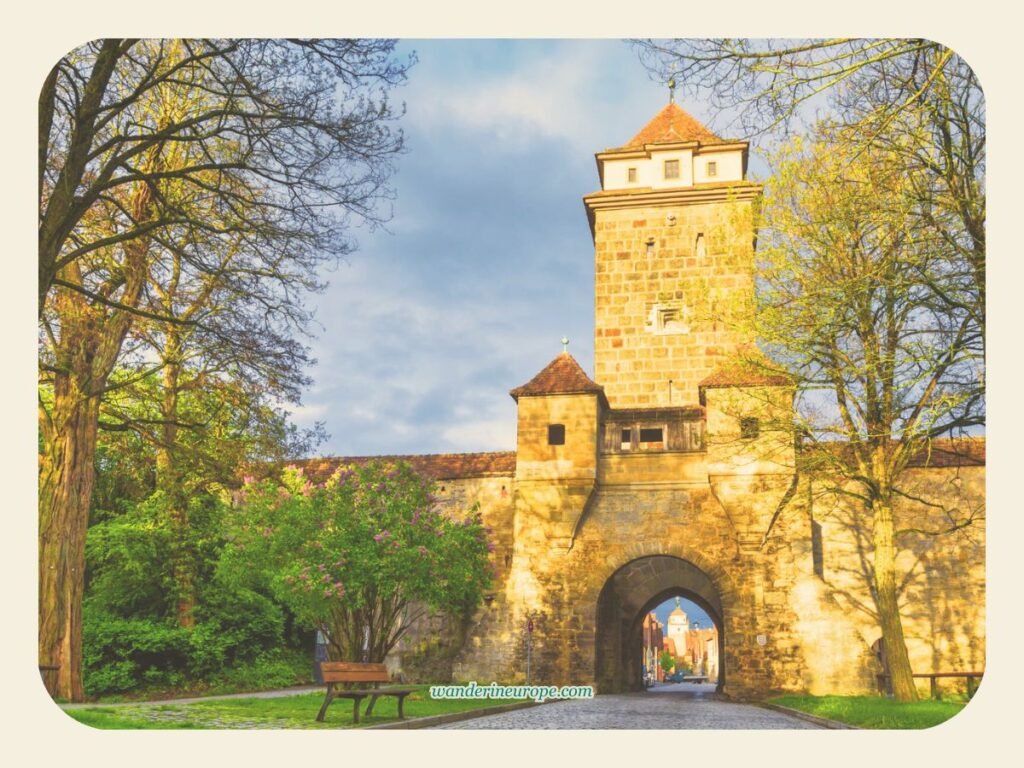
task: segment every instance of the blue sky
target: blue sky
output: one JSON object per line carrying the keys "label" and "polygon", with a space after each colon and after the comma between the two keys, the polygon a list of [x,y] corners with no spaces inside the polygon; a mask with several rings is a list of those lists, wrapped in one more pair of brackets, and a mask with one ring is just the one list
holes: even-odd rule
{"label": "blue sky", "polygon": [[[507,391],[529,380],[561,350],[560,337],[569,336],[569,350],[590,374],[593,370],[593,246],[581,197],[598,188],[594,152],[625,143],[668,102],[667,88],[652,82],[629,45],[617,40],[403,40],[399,52],[415,50],[419,60],[406,85],[394,94],[408,109],[402,121],[408,151],[398,160],[394,214],[387,231],[357,231],[360,248],[344,265],[324,275],[332,285],[313,300],[322,329],[312,347],[319,363],[310,371],[315,380],[293,417],[300,426],[322,420],[332,438],[319,449],[325,456],[514,450],[516,408]],[[681,104],[700,120],[708,120],[700,104]]]}

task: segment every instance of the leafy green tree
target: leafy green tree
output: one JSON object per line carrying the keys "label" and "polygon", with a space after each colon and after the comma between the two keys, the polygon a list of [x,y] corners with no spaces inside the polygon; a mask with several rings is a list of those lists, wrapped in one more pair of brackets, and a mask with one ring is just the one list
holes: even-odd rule
{"label": "leafy green tree", "polygon": [[676,662],[670,651],[666,650],[662,651],[659,661],[661,667],[665,674],[669,674],[676,666]]}
{"label": "leafy green tree", "polygon": [[[951,280],[946,249],[916,226],[916,188],[921,182],[894,153],[883,148],[866,150],[850,140],[848,128],[823,124],[812,141],[795,140],[779,154],[759,234],[756,333],[772,359],[797,377],[798,402],[796,430],[803,440],[797,467],[868,513],[871,523],[869,585],[885,644],[894,694],[903,701],[917,698],[899,610],[898,537],[894,508],[900,498],[918,499],[904,471],[914,457],[927,453],[934,438],[960,433],[984,423],[981,334],[972,306],[955,309],[935,296]],[[981,510],[952,502],[942,513],[946,523],[927,532],[936,535],[965,528],[981,517]]]}
{"label": "leafy green tree", "polygon": [[[198,344],[186,342],[183,335],[180,348],[187,357],[165,367],[163,374],[140,378],[118,371],[112,379],[118,383],[122,376],[130,380],[110,392],[101,408],[99,445],[110,467],[99,466],[96,474],[102,486],[113,481],[115,490],[136,491],[130,478],[142,473],[150,480],[147,493],[160,492],[164,502],[161,508],[175,534],[168,543],[175,578],[167,587],[177,598],[179,623],[186,628],[194,623],[200,563],[190,545],[190,499],[236,487],[242,474],[257,464],[274,464],[308,453],[322,435],[321,429],[299,430],[288,423],[286,414],[271,402],[279,387],[227,375],[212,355]],[[151,329],[146,335],[151,338],[158,333]],[[108,508],[112,502],[96,499]]]}
{"label": "leafy green tree", "polygon": [[330,658],[381,662],[412,623],[430,609],[464,616],[479,605],[493,575],[488,553],[493,549],[478,512],[467,510],[465,519],[453,519],[440,512],[431,493],[433,484],[415,474],[407,464],[375,461],[362,466],[341,467],[325,484],[315,485],[298,469],[286,469],[282,486],[270,480],[246,483],[229,518],[229,543],[222,572],[242,584],[264,585],[302,621],[323,631],[328,638]]}

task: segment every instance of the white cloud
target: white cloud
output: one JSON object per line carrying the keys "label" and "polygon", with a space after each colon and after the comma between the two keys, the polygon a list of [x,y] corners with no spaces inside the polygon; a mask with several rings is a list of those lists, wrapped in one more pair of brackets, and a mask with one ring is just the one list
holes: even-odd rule
{"label": "white cloud", "polygon": [[409,117],[422,126],[439,130],[453,125],[461,130],[470,129],[486,135],[499,143],[520,149],[541,138],[586,142],[600,139],[601,102],[592,98],[600,86],[599,78],[604,70],[602,59],[607,57],[609,42],[557,43],[551,52],[531,59],[512,72],[496,72],[458,83],[430,79],[418,84],[419,98],[409,106]]}
{"label": "white cloud", "polygon": [[516,443],[516,424],[514,419],[502,418],[490,420],[464,421],[452,426],[442,432],[441,438],[454,450],[462,450],[462,446],[469,445],[476,446],[479,451],[490,451],[513,450]]}
{"label": "white cloud", "polygon": [[304,404],[300,405],[287,405],[285,408],[295,422],[301,425],[311,425],[315,422],[324,418],[328,412],[328,407],[326,403],[308,405]]}

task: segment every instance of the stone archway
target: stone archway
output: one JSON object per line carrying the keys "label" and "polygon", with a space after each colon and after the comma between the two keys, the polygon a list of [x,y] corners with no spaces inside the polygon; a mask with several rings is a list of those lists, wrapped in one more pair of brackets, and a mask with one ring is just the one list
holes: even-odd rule
{"label": "stone archway", "polygon": [[595,679],[599,693],[642,690],[641,669],[642,622],[644,615],[666,599],[678,595],[688,598],[705,610],[718,628],[719,648],[719,667],[718,689],[722,689],[726,680],[725,627],[721,592],[709,575],[689,561],[670,555],[652,555],[634,559],[620,568],[607,580],[598,597],[595,645]]}

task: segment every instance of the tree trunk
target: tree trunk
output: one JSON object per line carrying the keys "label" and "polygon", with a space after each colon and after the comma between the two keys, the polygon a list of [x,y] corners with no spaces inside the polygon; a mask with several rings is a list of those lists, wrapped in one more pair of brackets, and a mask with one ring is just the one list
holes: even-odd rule
{"label": "tree trunk", "polygon": [[[57,672],[44,675],[50,695],[77,702],[85,698],[82,680],[82,606],[85,572],[85,545],[95,473],[95,460],[100,402],[133,317],[120,309],[107,315],[105,306],[91,306],[81,294],[67,289],[57,289],[53,298],[53,308],[61,334],[55,353],[52,409],[48,415],[43,407],[39,408],[44,447],[40,456],[39,495],[39,588],[38,647],[40,667],[58,666]],[[121,298],[124,305],[135,306],[145,282],[148,241],[138,240],[126,247],[125,286]],[[149,187],[140,186],[136,190],[134,211],[146,211],[150,197]],[[61,272],[71,283],[82,284],[80,265],[71,263]]]}
{"label": "tree trunk", "polygon": [[83,395],[72,376],[60,375],[56,381],[51,422],[56,428],[54,437],[46,443],[41,459],[39,509],[39,621],[38,649],[40,666],[57,666],[57,671],[44,674],[48,690],[52,696],[72,701],[81,701],[84,697],[81,669],[82,601],[84,587],[85,541],[94,476],[99,397]]}
{"label": "tree trunk", "polygon": [[873,506],[874,574],[876,601],[885,649],[889,676],[894,696],[898,701],[916,701],[918,697],[903,633],[902,623],[899,611],[896,583],[894,521],[891,501],[878,501]]}
{"label": "tree trunk", "polygon": [[161,439],[156,455],[157,489],[164,491],[172,534],[171,553],[171,564],[177,602],[177,615],[179,626],[186,628],[194,628],[195,588],[194,565],[191,555],[187,499],[183,489],[181,476],[175,465],[175,450],[178,433],[177,425],[178,413],[180,366],[176,331],[170,329],[165,348],[165,362],[161,411],[163,421]]}

